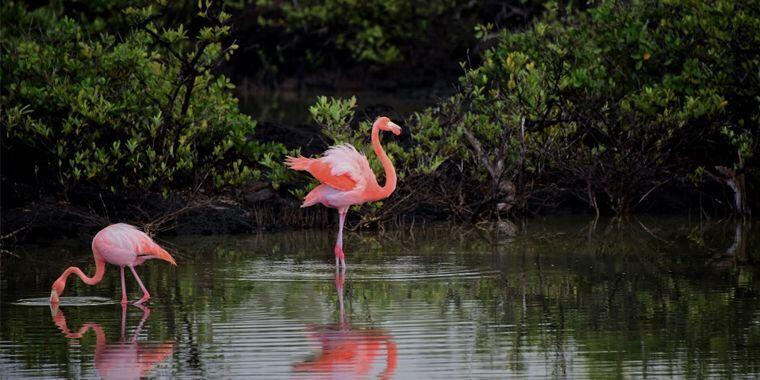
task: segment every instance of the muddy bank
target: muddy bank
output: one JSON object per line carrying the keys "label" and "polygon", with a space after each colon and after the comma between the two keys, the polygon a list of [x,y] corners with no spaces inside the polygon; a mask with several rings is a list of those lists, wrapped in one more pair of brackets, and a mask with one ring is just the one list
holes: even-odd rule
{"label": "muddy bank", "polygon": [[174,195],[167,198],[155,193],[120,195],[89,189],[84,189],[71,195],[67,199],[48,197],[17,207],[4,207],[0,217],[0,227],[3,245],[28,242],[41,243],[62,238],[90,237],[106,225],[118,222],[124,222],[136,225],[154,235],[202,235],[246,233],[258,230],[319,227],[331,225],[334,216],[330,209],[320,208],[301,209],[297,200],[283,197],[263,182],[256,182],[234,192],[215,194]]}

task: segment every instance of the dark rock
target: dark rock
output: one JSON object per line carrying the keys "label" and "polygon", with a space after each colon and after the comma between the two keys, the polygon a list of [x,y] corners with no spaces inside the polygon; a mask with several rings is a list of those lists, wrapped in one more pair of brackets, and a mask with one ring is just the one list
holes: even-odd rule
{"label": "dark rock", "polygon": [[276,194],[271,188],[265,188],[254,192],[244,195],[243,199],[246,205],[252,206],[257,203],[273,198]]}
{"label": "dark rock", "polygon": [[142,201],[124,202],[130,204],[139,204],[140,208],[150,213],[167,213],[182,208],[186,203],[171,198],[167,199],[163,195],[156,193],[148,193],[143,197]]}
{"label": "dark rock", "polygon": [[253,181],[253,182],[243,185],[234,190],[238,194],[250,194],[255,193],[266,188],[270,186],[270,184],[266,182],[262,181]]}
{"label": "dark rock", "polygon": [[108,223],[100,217],[85,215],[84,210],[73,210],[69,205],[53,202],[38,202],[22,207],[3,210],[0,225],[0,236],[4,237],[3,244],[19,242],[32,241],[38,244],[42,244],[64,238],[75,238],[88,235],[92,236],[102,227],[102,223]]}
{"label": "dark rock", "polygon": [[266,182],[262,181],[253,181],[248,187],[250,191],[258,191],[265,188],[269,186],[270,185]]}
{"label": "dark rock", "polygon": [[493,225],[497,233],[503,236],[510,237],[516,236],[519,230],[517,224],[505,219],[503,219],[498,221]]}
{"label": "dark rock", "polygon": [[253,226],[251,222],[249,213],[238,204],[227,201],[214,202],[214,203],[198,207],[183,213],[177,217],[176,224],[174,232],[180,235],[193,234],[209,235],[216,234],[229,234],[249,232],[253,230]]}

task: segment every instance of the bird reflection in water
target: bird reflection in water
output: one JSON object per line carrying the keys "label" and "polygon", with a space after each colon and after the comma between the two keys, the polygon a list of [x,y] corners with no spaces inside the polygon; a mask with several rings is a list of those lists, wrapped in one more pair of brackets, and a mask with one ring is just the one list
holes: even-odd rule
{"label": "bird reflection in water", "polygon": [[50,308],[54,322],[67,338],[76,339],[82,338],[90,329],[94,331],[96,336],[95,361],[95,368],[100,377],[106,379],[136,379],[146,377],[155,366],[168,358],[172,354],[174,347],[174,342],[170,341],[164,342],[138,342],[137,338],[150,314],[150,309],[144,306],[138,306],[144,313],[131,339],[126,340],[126,315],[127,309],[126,305],[122,305],[121,336],[119,342],[107,343],[105,331],[98,323],[88,322],[84,324],[75,333],[68,328],[64,313],[56,305]]}
{"label": "bird reflection in water", "polygon": [[345,275],[336,271],[335,284],[338,296],[340,314],[338,323],[319,326],[306,326],[311,338],[321,346],[321,351],[315,356],[307,360],[294,365],[295,371],[303,373],[305,372],[317,375],[347,375],[352,378],[369,376],[376,362],[381,362],[383,352],[385,356],[385,368],[377,377],[383,379],[391,378],[396,367],[397,355],[396,345],[391,336],[385,330],[377,329],[352,329],[345,316],[343,300],[343,291]]}

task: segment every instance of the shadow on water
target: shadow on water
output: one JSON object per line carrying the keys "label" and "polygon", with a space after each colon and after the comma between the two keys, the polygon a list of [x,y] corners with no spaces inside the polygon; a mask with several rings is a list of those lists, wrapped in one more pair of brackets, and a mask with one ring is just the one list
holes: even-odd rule
{"label": "shadow on water", "polygon": [[[178,253],[178,268],[148,262],[138,270],[153,293],[150,313],[129,338],[123,329],[120,305],[65,307],[65,324],[91,328],[78,339],[67,339],[50,319],[49,307],[15,304],[19,299],[46,297],[51,283],[66,265],[82,265],[86,273],[93,270],[87,242],[65,241],[46,247],[24,247],[0,264],[0,374],[2,378],[31,377],[77,378],[103,376],[97,362],[99,342],[127,350],[133,342],[161,347],[173,341],[172,353],[147,373],[147,377],[205,378],[258,376],[268,378],[305,378],[343,376],[408,378],[527,377],[752,377],[760,374],[760,233],[753,225],[730,222],[708,224],[681,218],[639,218],[624,224],[575,218],[536,219],[523,226],[520,234],[508,241],[476,229],[447,226],[385,233],[354,233],[346,236],[347,278],[334,278],[333,253],[334,231],[304,231],[232,236],[183,237],[164,242]],[[103,282],[94,288],[72,280],[67,290],[69,296],[121,299],[118,272],[107,271]],[[134,285],[130,299],[140,293]]]}

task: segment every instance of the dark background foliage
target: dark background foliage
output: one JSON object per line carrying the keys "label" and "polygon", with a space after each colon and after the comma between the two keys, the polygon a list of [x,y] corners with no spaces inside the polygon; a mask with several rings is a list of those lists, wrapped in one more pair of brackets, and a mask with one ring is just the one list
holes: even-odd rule
{"label": "dark background foliage", "polygon": [[[411,216],[476,220],[567,211],[618,214],[646,211],[729,213],[748,214],[759,202],[755,191],[760,116],[760,4],[755,0],[703,2],[600,1],[588,3],[541,1],[427,2],[407,0],[379,1],[133,1],[98,1],[4,2],[2,6],[2,208],[7,211],[49,198],[66,202],[84,198],[87,206],[109,194],[124,203],[137,194],[160,194],[164,199],[224,196],[238,203],[254,188],[253,204],[264,205],[276,198],[292,205],[312,186],[306,178],[286,170],[281,163],[285,154],[314,153],[334,142],[351,142],[366,149],[370,122],[379,114],[390,114],[405,127],[402,137],[383,141],[400,172],[401,184],[395,197],[365,206],[361,222],[372,225]],[[323,97],[309,108],[312,123],[292,126],[241,111],[234,91],[243,82],[246,93],[285,88],[331,93],[336,90],[385,92],[391,98],[405,87],[423,93],[444,87],[448,95],[412,112],[399,113],[382,104],[361,104],[349,97]]]}

